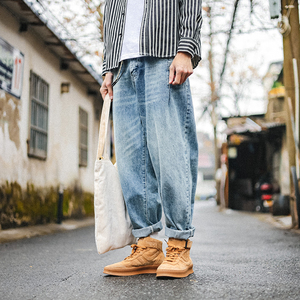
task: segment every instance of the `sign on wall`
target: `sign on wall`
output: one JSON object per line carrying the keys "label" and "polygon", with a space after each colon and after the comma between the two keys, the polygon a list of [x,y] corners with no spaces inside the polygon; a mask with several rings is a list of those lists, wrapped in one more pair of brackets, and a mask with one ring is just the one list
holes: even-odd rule
{"label": "sign on wall", "polygon": [[20,51],[9,44],[0,37],[0,88],[8,92],[17,98],[21,98],[22,86],[23,75],[24,59],[24,55]]}
{"label": "sign on wall", "polygon": [[279,0],[269,0],[269,4],[270,12],[271,19],[274,19],[279,18],[281,11],[281,1]]}

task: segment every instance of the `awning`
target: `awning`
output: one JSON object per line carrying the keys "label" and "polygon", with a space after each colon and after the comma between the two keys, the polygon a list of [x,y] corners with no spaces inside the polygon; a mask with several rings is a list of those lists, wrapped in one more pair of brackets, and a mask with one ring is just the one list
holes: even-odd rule
{"label": "awning", "polygon": [[[258,132],[262,132],[262,131],[277,127],[281,127],[285,126],[285,123],[281,122],[268,122],[264,120],[258,119],[260,120],[255,121],[249,118],[241,118],[239,119],[235,118],[235,124],[232,126],[228,126],[224,131],[224,133],[228,136],[234,134],[240,134],[249,132],[253,133]],[[227,124],[229,123],[231,122],[227,122]]]}
{"label": "awning", "polygon": [[47,20],[43,20],[41,16],[33,7],[29,1],[24,0],[1,0],[0,5],[5,7],[19,20],[20,26],[19,30],[21,33],[27,31],[29,27],[33,28],[45,45],[52,52],[60,59],[60,66],[62,70],[70,70],[78,79],[84,83],[87,88],[87,92],[90,94],[99,94],[99,88],[102,83],[102,77],[89,66],[85,65],[81,60],[63,40],[52,30],[50,25]]}

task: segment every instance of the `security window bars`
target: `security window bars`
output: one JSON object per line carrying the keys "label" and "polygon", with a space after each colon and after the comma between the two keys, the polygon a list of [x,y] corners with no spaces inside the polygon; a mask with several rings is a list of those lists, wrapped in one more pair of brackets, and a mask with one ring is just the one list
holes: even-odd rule
{"label": "security window bars", "polygon": [[80,107],[79,110],[79,166],[87,166],[88,160],[88,113],[82,109]]}
{"label": "security window bars", "polygon": [[49,85],[40,77],[32,72],[30,78],[31,82],[31,87],[30,91],[31,101],[31,111],[30,134],[29,147],[28,151],[28,155],[31,156],[43,159],[46,159],[47,155],[48,126],[48,113],[49,91]]}

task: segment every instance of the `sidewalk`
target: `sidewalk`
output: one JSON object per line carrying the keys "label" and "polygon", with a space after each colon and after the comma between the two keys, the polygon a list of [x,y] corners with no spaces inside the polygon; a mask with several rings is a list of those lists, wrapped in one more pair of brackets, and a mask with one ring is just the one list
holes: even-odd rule
{"label": "sidewalk", "polygon": [[273,216],[272,214],[268,213],[253,213],[253,216],[257,218],[262,221],[267,222],[273,225],[278,228],[285,229],[291,229],[292,227],[292,220],[291,216]]}
{"label": "sidewalk", "polygon": [[69,230],[74,230],[80,228],[94,225],[94,218],[86,218],[81,220],[67,220],[59,224],[52,223],[43,225],[39,225],[12,229],[0,230],[0,244],[10,242],[16,240],[27,238],[31,238],[37,236],[46,235]]}
{"label": "sidewalk", "polygon": [[[255,218],[258,219],[263,222],[268,223],[275,227],[286,230],[292,230],[293,232],[300,233],[300,229],[292,229],[292,219],[290,215],[288,216],[274,216],[270,213],[249,212],[244,211],[238,211],[245,214],[246,214]],[[235,211],[227,208],[219,211],[229,215]]]}
{"label": "sidewalk", "polygon": [[[67,220],[60,224],[51,223],[49,224],[32,226],[13,229],[0,230],[0,244],[16,240],[55,233],[64,231],[73,230],[80,228],[94,225],[94,218],[88,218],[80,220]],[[242,212],[256,218],[261,221],[269,223],[275,227],[283,229],[291,229],[292,222],[290,216],[272,216],[272,214],[266,213]],[[226,214],[230,214],[233,212],[230,208],[222,211],[222,212]],[[300,233],[299,229],[294,231]]]}

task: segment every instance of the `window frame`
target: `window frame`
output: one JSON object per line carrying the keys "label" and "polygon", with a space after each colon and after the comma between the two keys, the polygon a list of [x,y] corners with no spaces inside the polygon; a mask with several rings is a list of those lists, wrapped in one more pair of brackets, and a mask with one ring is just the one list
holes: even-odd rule
{"label": "window frame", "polygon": [[[88,112],[81,107],[79,107],[79,167],[87,167],[88,165],[88,140],[89,142],[88,135]],[[82,142],[84,138],[82,135],[82,131],[83,132],[85,133],[85,137],[86,143],[82,143]],[[86,152],[86,156],[84,158],[82,154],[83,150],[84,151]],[[84,118],[85,122],[82,121],[82,115],[86,116]]]}
{"label": "window frame", "polygon": [[29,112],[30,110],[29,119],[29,131],[28,148],[27,152],[29,157],[37,158],[43,160],[47,160],[48,148],[48,139],[49,103],[49,85],[43,78],[32,71],[30,71],[30,99]]}

